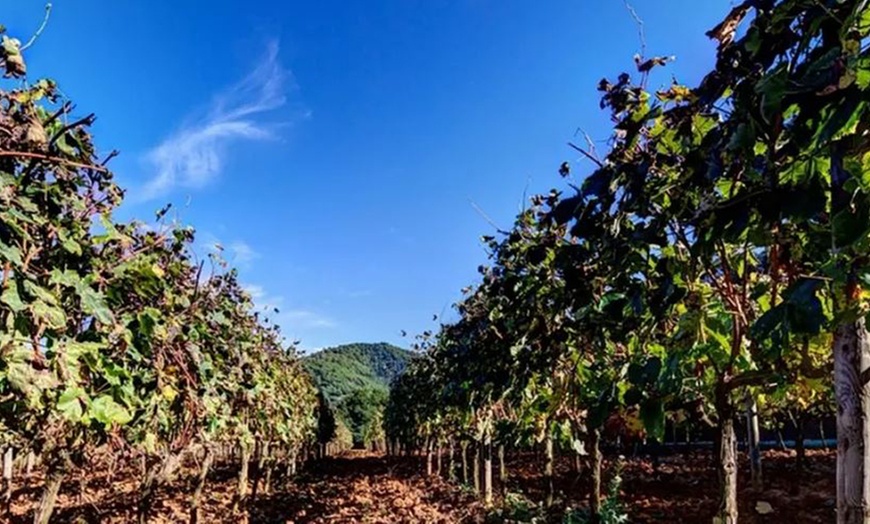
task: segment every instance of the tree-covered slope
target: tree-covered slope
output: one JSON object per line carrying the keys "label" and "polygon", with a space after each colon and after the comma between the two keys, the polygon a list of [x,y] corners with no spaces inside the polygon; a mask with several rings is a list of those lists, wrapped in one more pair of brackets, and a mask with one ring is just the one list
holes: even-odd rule
{"label": "tree-covered slope", "polygon": [[411,352],[386,343],[356,343],[325,349],[304,358],[303,362],[317,386],[338,415],[352,431],[355,443],[360,444],[379,439],[381,435],[380,421],[391,381],[402,372],[412,356]]}

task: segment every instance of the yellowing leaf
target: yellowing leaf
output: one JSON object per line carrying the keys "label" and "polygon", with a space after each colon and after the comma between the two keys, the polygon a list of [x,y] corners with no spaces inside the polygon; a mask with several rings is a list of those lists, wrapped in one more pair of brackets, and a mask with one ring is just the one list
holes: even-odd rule
{"label": "yellowing leaf", "polygon": [[169,385],[167,385],[162,388],[161,393],[164,399],[171,403],[177,396],[177,391]]}

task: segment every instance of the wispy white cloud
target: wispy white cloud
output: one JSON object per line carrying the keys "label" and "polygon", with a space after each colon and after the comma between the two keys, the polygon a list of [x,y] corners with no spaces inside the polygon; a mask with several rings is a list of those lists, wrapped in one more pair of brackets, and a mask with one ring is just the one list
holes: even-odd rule
{"label": "wispy white cloud", "polygon": [[265,313],[267,317],[273,317],[276,315],[275,310],[280,310],[283,304],[284,300],[283,296],[274,295],[268,292],[263,286],[257,285],[244,285],[245,291],[249,293],[257,310]]}
{"label": "wispy white cloud", "polygon": [[[337,326],[335,321],[329,317],[309,309],[300,308],[290,309],[285,311],[282,307],[285,301],[283,296],[275,295],[268,292],[262,285],[248,284],[243,287],[251,296],[254,301],[257,310],[263,311],[286,330],[300,330],[316,328],[328,328]],[[274,313],[274,309],[278,309],[278,314]]]}
{"label": "wispy white cloud", "polygon": [[250,295],[253,300],[257,301],[261,299],[266,296],[266,291],[262,286],[256,285],[245,285],[244,290]]}
{"label": "wispy white cloud", "polygon": [[273,295],[263,286],[255,284],[246,284],[243,289],[250,294],[255,306],[255,310],[262,314],[265,321],[279,326],[287,344],[299,341],[302,345],[297,346],[302,351],[308,353],[319,347],[312,348],[305,343],[317,334],[338,327],[338,323],[329,316],[313,309],[299,308],[284,309],[284,297],[279,295]]}
{"label": "wispy white cloud", "polygon": [[204,232],[198,238],[196,245],[196,251],[200,254],[204,255],[209,253],[218,255],[227,262],[230,266],[241,269],[250,269],[254,262],[262,257],[261,253],[246,242],[242,240],[237,240],[227,243],[223,241],[212,233]]}
{"label": "wispy white cloud", "polygon": [[338,323],[329,316],[313,309],[303,308],[296,308],[284,309],[285,300],[283,296],[272,294],[261,285],[249,284],[243,287],[251,296],[255,305],[255,310],[260,312],[271,322],[281,327],[283,334],[291,340],[300,339],[304,341],[311,332],[331,329],[338,327]]}
{"label": "wispy white cloud", "polygon": [[278,60],[279,44],[273,41],[268,46],[265,55],[250,73],[234,85],[217,94],[204,114],[189,117],[184,125],[147,153],[146,159],[155,173],[140,193],[142,199],[150,199],[164,195],[177,187],[197,188],[205,186],[219,175],[230,146],[239,141],[272,139],[274,126],[262,120],[265,115],[283,106],[287,102],[286,91],[290,73],[282,68]]}
{"label": "wispy white cloud", "polygon": [[311,329],[332,328],[337,326],[336,322],[332,319],[326,316],[311,310],[303,309],[293,309],[295,310],[282,311],[276,320],[286,331],[290,331],[306,329]]}
{"label": "wispy white cloud", "polygon": [[236,241],[229,244],[228,248],[229,252],[228,261],[240,267],[248,267],[254,260],[259,259],[261,255],[247,243],[242,241]]}

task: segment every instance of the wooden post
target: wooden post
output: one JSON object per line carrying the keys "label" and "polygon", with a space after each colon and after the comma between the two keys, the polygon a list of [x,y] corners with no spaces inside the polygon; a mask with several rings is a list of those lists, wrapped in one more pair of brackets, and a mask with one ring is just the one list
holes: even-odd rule
{"label": "wooden post", "polygon": [[468,470],[467,455],[468,441],[463,439],[460,443],[461,452],[462,472],[462,480],[463,484],[468,485],[469,481],[468,476]]}
{"label": "wooden post", "polygon": [[502,484],[506,483],[508,477],[505,462],[505,449],[504,444],[500,443],[498,447],[499,473],[499,479]]}
{"label": "wooden post", "polygon": [[[57,497],[69,465],[69,456],[66,451],[61,451],[52,459],[47,461],[47,475],[41,498],[34,517],[34,524],[49,524],[51,516],[53,512]],[[4,464],[4,475],[5,473],[5,462]]]}
{"label": "wooden post", "polygon": [[[841,221],[832,220],[832,256],[846,276],[840,291],[834,294],[834,313],[848,313],[834,331],[833,348],[835,396],[837,402],[837,524],[867,524],[870,520],[870,433],[870,382],[864,376],[870,372],[870,335],[867,331],[864,314],[855,314],[860,290],[856,267],[850,262],[848,266],[841,260],[841,250],[848,247],[837,244],[841,237],[838,225]],[[850,178],[857,176],[846,170],[844,163],[844,143],[834,142],[831,147],[830,162],[831,194],[831,216],[850,215],[853,222],[864,219],[858,206],[854,206],[852,191],[849,187]]]}
{"label": "wooden post", "polygon": [[448,444],[449,453],[448,466],[448,471],[447,478],[451,481],[455,481],[455,457],[454,442],[453,438],[450,438]]}
{"label": "wooden post", "polygon": [[545,484],[545,506],[550,507],[554,504],[554,463],[555,459],[554,450],[554,443],[552,435],[548,426],[548,430],[546,435],[544,444],[545,450],[544,480]]}
{"label": "wooden post", "polygon": [[747,444],[747,448],[750,460],[751,480],[753,487],[756,491],[761,491],[763,487],[762,458],[761,458],[759,425],[757,405],[755,397],[747,392],[746,404]]}
{"label": "wooden post", "polygon": [[[718,428],[718,450],[717,471],[719,482],[719,505],[716,522],[720,524],[737,524],[738,509],[737,502],[737,466],[736,437],[734,426],[733,414],[727,392],[720,391],[717,395],[717,414],[719,419]],[[718,389],[725,390],[724,384]]]}
{"label": "wooden post", "polygon": [[598,522],[600,515],[601,487],[601,469],[602,457],[599,445],[600,443],[600,433],[599,429],[592,429],[587,436],[591,465],[591,475],[592,481],[589,496],[589,503],[591,516],[593,522]]}
{"label": "wooden post", "polygon": [[474,445],[473,468],[474,491],[476,494],[480,494],[480,471],[481,455],[480,450],[481,446],[479,441],[475,441]]}
{"label": "wooden post", "polygon": [[870,520],[870,444],[867,440],[870,435],[870,385],[861,377],[870,367],[870,343],[863,316],[856,320],[841,325],[837,328],[834,340],[835,395],[838,400],[837,425],[838,454],[837,459],[837,524],[867,524]]}
{"label": "wooden post", "polygon": [[251,456],[251,451],[250,446],[246,444],[241,444],[240,462],[240,470],[238,478],[237,491],[233,505],[232,510],[234,514],[238,513],[240,509],[244,504],[247,498],[248,482],[249,468]]}
{"label": "wooden post", "polygon": [[211,448],[207,447],[203,461],[195,490],[192,497],[190,515],[190,524],[197,524],[199,520],[199,505],[202,493],[206,483],[208,474],[213,460],[213,453]]}
{"label": "wooden post", "polygon": [[14,451],[12,447],[8,447],[3,456],[3,473],[4,495],[4,505],[5,503],[7,514],[10,510],[11,502],[13,491],[13,471]]}
{"label": "wooden post", "polygon": [[492,466],[492,445],[491,434],[488,429],[485,433],[483,449],[484,457],[484,476],[483,480],[484,486],[484,502],[486,506],[491,506],[493,502],[493,489]]}

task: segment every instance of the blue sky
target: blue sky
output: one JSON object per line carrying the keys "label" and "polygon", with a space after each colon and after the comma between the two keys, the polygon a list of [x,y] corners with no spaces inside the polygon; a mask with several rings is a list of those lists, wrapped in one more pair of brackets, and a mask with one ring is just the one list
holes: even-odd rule
{"label": "blue sky", "polygon": [[[475,206],[501,227],[508,227],[527,195],[560,185],[556,168],[567,159],[579,175],[591,168],[565,145],[581,127],[606,149],[608,117],[598,109],[597,82],[629,68],[640,47],[637,26],[621,0],[341,0],[248,2],[55,0],[48,28],[27,54],[30,80],[50,75],[83,114],[94,111],[99,118],[94,131],[99,148],[123,152],[111,165],[129,196],[117,217],[148,220],[167,202],[174,203],[172,216],[197,228],[200,248],[219,242],[260,304],[277,306],[285,334],[309,350],[354,341],[385,341],[408,346],[400,330],[416,333],[436,326],[431,316],[446,313],[487,257],[478,238],[494,231]],[[676,55],[666,73],[692,85],[711,66],[716,47],[703,35],[731,9],[728,0],[632,0],[631,4],[644,22],[648,55]],[[43,2],[2,0],[3,22],[14,36],[27,39],[43,19]]]}

